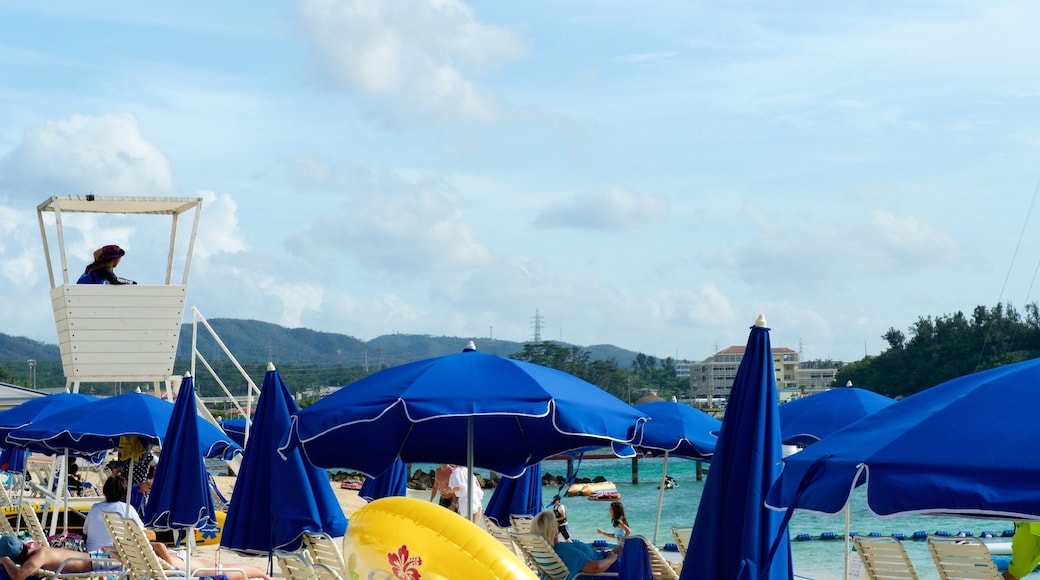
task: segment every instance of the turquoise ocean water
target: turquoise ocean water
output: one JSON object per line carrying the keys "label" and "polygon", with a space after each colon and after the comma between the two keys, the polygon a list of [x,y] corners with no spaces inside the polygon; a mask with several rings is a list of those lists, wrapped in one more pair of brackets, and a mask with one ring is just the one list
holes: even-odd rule
{"label": "turquoise ocean water", "polygon": [[[792,517],[790,529],[795,575],[816,580],[835,580],[843,577],[845,517],[798,512]],[[623,459],[587,459],[580,463],[578,476],[591,478],[602,475],[617,486],[634,534],[653,539],[663,462],[662,458],[639,459],[639,484],[632,484],[632,461]],[[983,531],[994,531],[998,536],[1014,526],[1011,521],[925,516],[907,516],[880,518],[870,513],[866,506],[863,489],[858,488],[853,498],[850,514],[850,530],[865,535],[874,532],[886,535],[900,533],[910,538],[917,532],[948,532],[952,535],[965,530],[979,537]],[[658,547],[671,542],[670,527],[692,527],[704,484],[696,480],[696,462],[670,457],[667,473],[678,481],[678,487],[664,491],[661,521],[657,537]],[[580,497],[564,498],[572,536],[587,542],[604,538],[596,534],[596,527],[609,528],[608,502],[591,501]],[[921,580],[938,578],[925,542],[907,539],[904,544]],[[543,473],[566,476],[566,461],[547,461],[542,464]],[[543,490],[543,501],[547,503],[558,490],[547,485]],[[799,534],[810,534],[814,539],[806,541],[794,541]],[[834,533],[835,540],[817,540],[825,532]],[[428,470],[435,466],[417,465],[413,468]],[[1027,577],[1040,580],[1040,572],[1035,572]],[[1010,538],[999,538],[993,541],[1008,542]],[[487,477],[488,473],[478,468],[477,472]],[[493,491],[484,496],[485,505]]]}

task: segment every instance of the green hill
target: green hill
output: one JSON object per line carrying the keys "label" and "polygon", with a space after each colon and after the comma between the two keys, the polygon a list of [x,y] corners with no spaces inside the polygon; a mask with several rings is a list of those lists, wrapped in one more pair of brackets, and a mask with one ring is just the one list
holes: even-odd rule
{"label": "green hill", "polygon": [[[396,334],[385,335],[366,341],[347,335],[300,328],[287,328],[262,321],[239,319],[211,319],[209,324],[238,361],[248,367],[262,369],[268,360],[283,365],[377,369],[422,359],[460,352],[471,339],[480,351],[501,356],[507,356],[522,351],[524,343],[486,338]],[[0,333],[0,367],[7,368],[9,378],[15,383],[26,384],[28,375],[27,360],[38,360],[37,382],[39,386],[59,386],[63,383],[58,346]],[[578,347],[589,352],[591,360],[606,360],[613,358],[620,368],[629,368],[637,353],[609,345],[597,345],[590,347]],[[227,361],[218,343],[201,326],[196,346],[204,358],[215,364]],[[183,324],[177,352],[177,361],[189,361],[192,341],[191,324]],[[557,343],[568,348],[573,345]]]}

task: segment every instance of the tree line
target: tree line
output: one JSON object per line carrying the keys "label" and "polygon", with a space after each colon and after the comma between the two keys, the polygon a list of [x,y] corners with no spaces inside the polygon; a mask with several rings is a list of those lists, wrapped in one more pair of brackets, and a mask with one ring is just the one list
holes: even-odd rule
{"label": "tree line", "polygon": [[869,356],[838,369],[835,384],[843,385],[850,380],[855,386],[896,398],[908,396],[951,379],[980,371],[1034,358],[1040,356],[1040,311],[1036,302],[1025,305],[1023,314],[1010,304],[998,303],[995,307],[977,306],[969,316],[960,311],[935,317],[922,316],[904,332],[892,327],[882,336],[889,347],[877,356]]}
{"label": "tree line", "polygon": [[[628,368],[622,368],[615,359],[593,360],[589,351],[548,341],[524,344],[521,351],[508,355],[513,358],[568,372],[601,388],[627,402],[633,402],[651,389],[664,399],[687,396],[689,390],[689,379],[676,377],[676,365],[672,358],[662,359],[639,353]],[[367,372],[362,365],[283,363],[277,369],[292,393],[302,393],[328,386],[344,386],[368,375],[393,365],[370,366]],[[246,394],[247,383],[232,363],[212,361],[211,365],[229,390],[236,395]],[[38,385],[64,385],[61,361],[39,361],[37,368]],[[127,392],[139,387],[143,390],[150,390],[152,385],[98,383],[83,385],[81,392],[104,396]],[[199,395],[204,397],[223,396],[223,389],[201,366],[196,372],[195,384]],[[259,387],[266,371],[267,362],[242,363],[243,368]],[[0,366],[0,380],[24,386],[28,384]],[[176,369],[189,369],[190,359],[177,361]],[[314,400],[305,397],[301,404],[306,405]]]}

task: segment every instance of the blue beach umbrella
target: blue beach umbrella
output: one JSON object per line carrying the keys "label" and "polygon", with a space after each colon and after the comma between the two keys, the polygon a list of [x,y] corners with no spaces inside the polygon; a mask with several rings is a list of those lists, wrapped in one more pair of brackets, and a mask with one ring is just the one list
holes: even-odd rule
{"label": "blue beach umbrella", "polygon": [[670,455],[699,460],[708,460],[714,454],[717,438],[716,434],[721,427],[721,422],[713,416],[684,403],[664,401],[658,401],[633,405],[635,408],[651,418],[643,427],[640,441],[635,448],[642,452],[663,453],[662,478],[659,487],[657,514],[652,542],[656,543],[660,525],[664,493],[666,488],[668,459]]}
{"label": "blue beach umbrella", "polygon": [[398,458],[388,470],[374,477],[366,477],[359,491],[359,497],[368,501],[373,501],[378,498],[397,496],[406,496],[408,475],[406,465]]}
{"label": "blue beach umbrella", "polygon": [[[879,516],[919,514],[1023,520],[1040,520],[1040,499],[1035,483],[1040,476],[1040,452],[1033,443],[1040,438],[1040,423],[1035,416],[1040,404],[1040,358],[956,378],[906,398],[844,428],[784,460],[783,472],[770,490],[768,505],[781,509],[793,508],[836,515],[844,510],[855,487],[866,484],[866,501],[870,511]],[[991,426],[994,436],[965,429],[969,426]]]}
{"label": "blue beach umbrella", "polygon": [[6,441],[7,435],[11,432],[30,425],[39,420],[53,414],[85,404],[95,402],[100,399],[89,395],[77,393],[61,393],[33,399],[24,402],[8,410],[0,412],[0,442]]}
{"label": "blue beach umbrella", "polygon": [[613,442],[631,443],[636,437],[645,416],[598,387],[565,372],[530,363],[476,352],[472,342],[462,353],[412,362],[375,373],[346,386],[296,414],[283,450],[299,449],[311,464],[327,469],[350,468],[369,474],[382,473],[398,456],[406,463],[449,463],[466,465],[472,474],[474,465],[513,477],[544,459],[567,450],[589,445],[605,446]]}
{"label": "blue beach umbrella", "polygon": [[844,388],[840,387],[817,393],[779,405],[782,440],[784,444],[807,446],[813,444],[833,432],[893,404],[895,400],[874,392],[853,387],[850,381]]}
{"label": "blue beach umbrella", "polygon": [[[781,445],[777,395],[768,329],[764,316],[760,315],[751,330],[746,349],[736,374],[708,475],[699,505],[681,575],[682,580],[792,579],[793,575],[787,533],[779,534],[782,522],[781,514],[764,507],[765,495],[780,469]],[[779,536],[781,540],[772,562],[768,562],[771,544]]]}
{"label": "blue beach umbrella", "polygon": [[537,515],[543,508],[542,490],[543,492],[541,465],[537,464],[531,466],[522,474],[516,478],[504,477],[499,479],[483,514],[500,527],[511,527],[510,515]]}
{"label": "blue beach umbrella", "polygon": [[245,447],[246,423],[246,419],[237,418],[225,420],[219,422],[220,426],[228,437],[234,441],[240,446]]}
{"label": "blue beach umbrella", "polygon": [[[27,445],[19,445],[15,443],[6,443],[7,435],[13,431],[30,425],[35,422],[61,411],[98,401],[96,397],[78,393],[61,393],[28,400],[6,411],[0,413],[0,440],[4,447],[4,453],[0,460],[0,469],[21,473],[24,481],[26,467]],[[54,453],[50,449],[42,451],[49,455]]]}
{"label": "blue beach umbrella", "polygon": [[[301,548],[303,532],[324,532],[334,537],[344,535],[347,520],[331,487],[328,473],[306,462],[299,452],[288,453],[284,458],[277,453],[279,444],[289,428],[290,417],[298,411],[296,403],[273,364],[269,364],[251,426],[249,442],[244,453],[221,536],[220,546],[244,553],[268,554],[277,549],[292,551]],[[350,444],[358,447],[358,440]]]}
{"label": "blue beach umbrella", "polygon": [[[33,451],[52,453],[68,450],[86,453],[95,453],[117,448],[121,437],[138,437],[147,442],[165,447],[165,437],[175,404],[145,393],[126,393],[93,402],[49,415],[46,421],[38,421],[28,426],[17,429],[8,434],[8,443],[24,446]],[[197,416],[200,451],[204,457],[229,459],[242,449],[214,425]]]}
{"label": "blue beach umbrella", "polygon": [[205,461],[200,451],[197,407],[193,379],[190,374],[186,374],[181,384],[164,439],[165,443],[156,468],[150,495],[141,517],[151,527],[162,530],[174,530],[185,529],[188,540],[184,566],[191,571],[190,554],[194,547],[194,529],[217,524]]}
{"label": "blue beach umbrella", "polygon": [[16,447],[4,447],[0,452],[0,471],[13,472],[22,473],[26,467],[26,457],[27,453],[24,449]]}

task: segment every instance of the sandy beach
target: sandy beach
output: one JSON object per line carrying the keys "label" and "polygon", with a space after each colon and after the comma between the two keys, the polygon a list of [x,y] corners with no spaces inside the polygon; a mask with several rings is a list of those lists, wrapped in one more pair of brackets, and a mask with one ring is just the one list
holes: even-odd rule
{"label": "sandy beach", "polygon": [[[197,547],[195,554],[203,558],[214,560],[225,564],[235,562],[247,562],[262,568],[267,568],[268,556],[244,556],[227,549],[221,549],[217,545]],[[338,485],[330,481],[330,486],[333,490],[345,514],[349,518],[354,511],[366,504],[364,500],[358,497],[358,492],[354,490],[341,489]],[[236,476],[214,476],[217,485],[224,497],[231,498],[236,480]],[[274,569],[274,576],[282,576],[275,564]]]}

